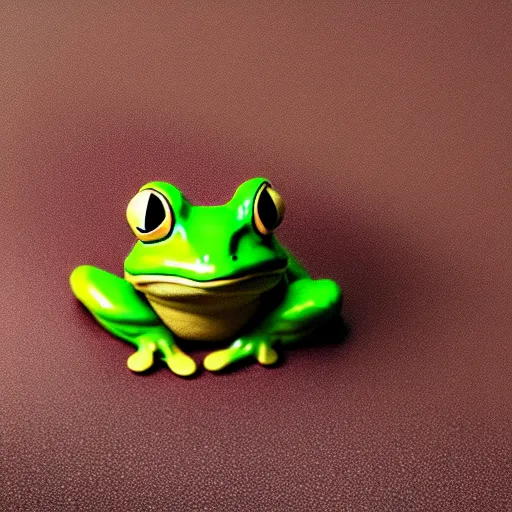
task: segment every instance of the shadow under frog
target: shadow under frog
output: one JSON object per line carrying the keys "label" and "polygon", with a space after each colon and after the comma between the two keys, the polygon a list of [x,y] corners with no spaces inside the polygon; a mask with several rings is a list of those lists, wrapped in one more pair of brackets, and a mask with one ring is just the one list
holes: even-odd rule
{"label": "shadow under frog", "polygon": [[178,346],[177,340],[192,340],[207,344],[231,343],[228,347],[210,352],[203,361],[204,368],[211,371],[221,371],[254,357],[261,365],[275,365],[278,359],[277,346],[302,341],[314,331],[339,317],[342,304],[341,288],[331,279],[313,280],[293,255],[275,238],[274,231],[283,219],[285,207],[282,197],[265,178],[254,178],[241,184],[229,202],[218,206],[196,206],[191,204],[175,186],[164,182],[152,182],[144,185],[130,202],[127,209],[128,222],[138,240],[124,263],[124,279],[92,266],[80,266],[71,273],[70,281],[73,292],[103,327],[113,334],[135,345],[137,350],[128,358],[127,365],[132,371],[143,372],[153,367],[157,353],[173,373],[189,377],[197,371],[196,362]]}

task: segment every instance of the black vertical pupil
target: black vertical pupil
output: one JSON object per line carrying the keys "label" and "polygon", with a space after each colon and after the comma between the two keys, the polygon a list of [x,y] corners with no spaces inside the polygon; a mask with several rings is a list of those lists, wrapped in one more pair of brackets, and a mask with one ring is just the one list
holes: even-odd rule
{"label": "black vertical pupil", "polygon": [[273,200],[272,199],[266,188],[261,193],[259,199],[257,209],[259,217],[262,223],[268,230],[272,230],[277,226],[278,222],[278,212]]}
{"label": "black vertical pupil", "polygon": [[148,201],[145,215],[145,219],[144,228],[137,228],[140,232],[144,233],[148,233],[154,230],[159,227],[161,223],[165,220],[166,212],[161,200],[154,194],[151,193]]}

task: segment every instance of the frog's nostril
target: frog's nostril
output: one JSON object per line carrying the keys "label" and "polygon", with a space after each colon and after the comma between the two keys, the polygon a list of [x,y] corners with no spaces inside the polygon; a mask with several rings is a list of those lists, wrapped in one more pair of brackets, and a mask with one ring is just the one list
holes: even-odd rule
{"label": "frog's nostril", "polygon": [[236,261],[238,259],[237,255],[233,255],[232,258],[233,261]]}

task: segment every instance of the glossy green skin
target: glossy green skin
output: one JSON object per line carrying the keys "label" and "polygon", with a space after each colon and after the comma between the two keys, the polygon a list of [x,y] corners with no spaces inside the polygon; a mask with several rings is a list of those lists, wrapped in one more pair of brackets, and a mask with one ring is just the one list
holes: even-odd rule
{"label": "glossy green skin", "polygon": [[[255,178],[241,184],[228,204],[208,207],[191,205],[177,188],[167,183],[159,182],[149,183],[140,189],[151,188],[162,193],[172,206],[175,222],[170,236],[160,241],[151,243],[137,242],[125,261],[125,271],[132,275],[153,274],[177,276],[202,282],[249,275],[268,266],[287,266],[274,295],[276,300],[268,299],[263,302],[268,305],[261,308],[230,346],[210,353],[203,362],[205,368],[212,371],[222,370],[240,359],[254,357],[262,364],[268,365],[277,362],[276,344],[297,341],[305,336],[340,312],[342,299],[341,289],[334,281],[326,279],[312,280],[304,269],[273,235],[262,236],[255,230],[253,217],[254,201],[259,188],[268,180]],[[195,362],[178,347],[175,336],[164,324],[144,297],[128,281],[91,266],[82,266],[75,269],[70,277],[71,287],[76,297],[88,308],[101,325],[113,334],[135,345],[138,351],[128,359],[128,367],[135,371],[145,371],[153,365],[155,353],[159,353],[173,372],[183,376],[192,375],[196,370]]]}

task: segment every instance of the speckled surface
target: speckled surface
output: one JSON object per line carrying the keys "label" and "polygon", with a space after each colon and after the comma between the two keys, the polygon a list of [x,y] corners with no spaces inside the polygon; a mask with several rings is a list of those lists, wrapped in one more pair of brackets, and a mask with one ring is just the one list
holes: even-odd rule
{"label": "speckled surface", "polygon": [[[0,260],[0,511],[112,510],[235,511],[512,511],[511,119],[511,10],[509,2],[426,2],[420,3],[308,2],[144,2],[40,3],[12,1],[1,4],[0,59]],[[198,378],[184,381],[162,368],[144,376],[133,375],[124,364],[132,349],[103,331],[74,299],[67,283],[72,268],[86,262],[119,274],[133,240],[124,216],[125,205],[140,185],[154,178],[172,181],[196,203],[224,203],[241,181],[256,175],[268,176],[287,201],[287,217],[278,234],[316,277],[334,277],[345,289],[345,316],[352,331],[342,344],[318,335],[314,345],[286,352],[285,363],[272,371],[253,365],[221,377],[204,372]]]}

